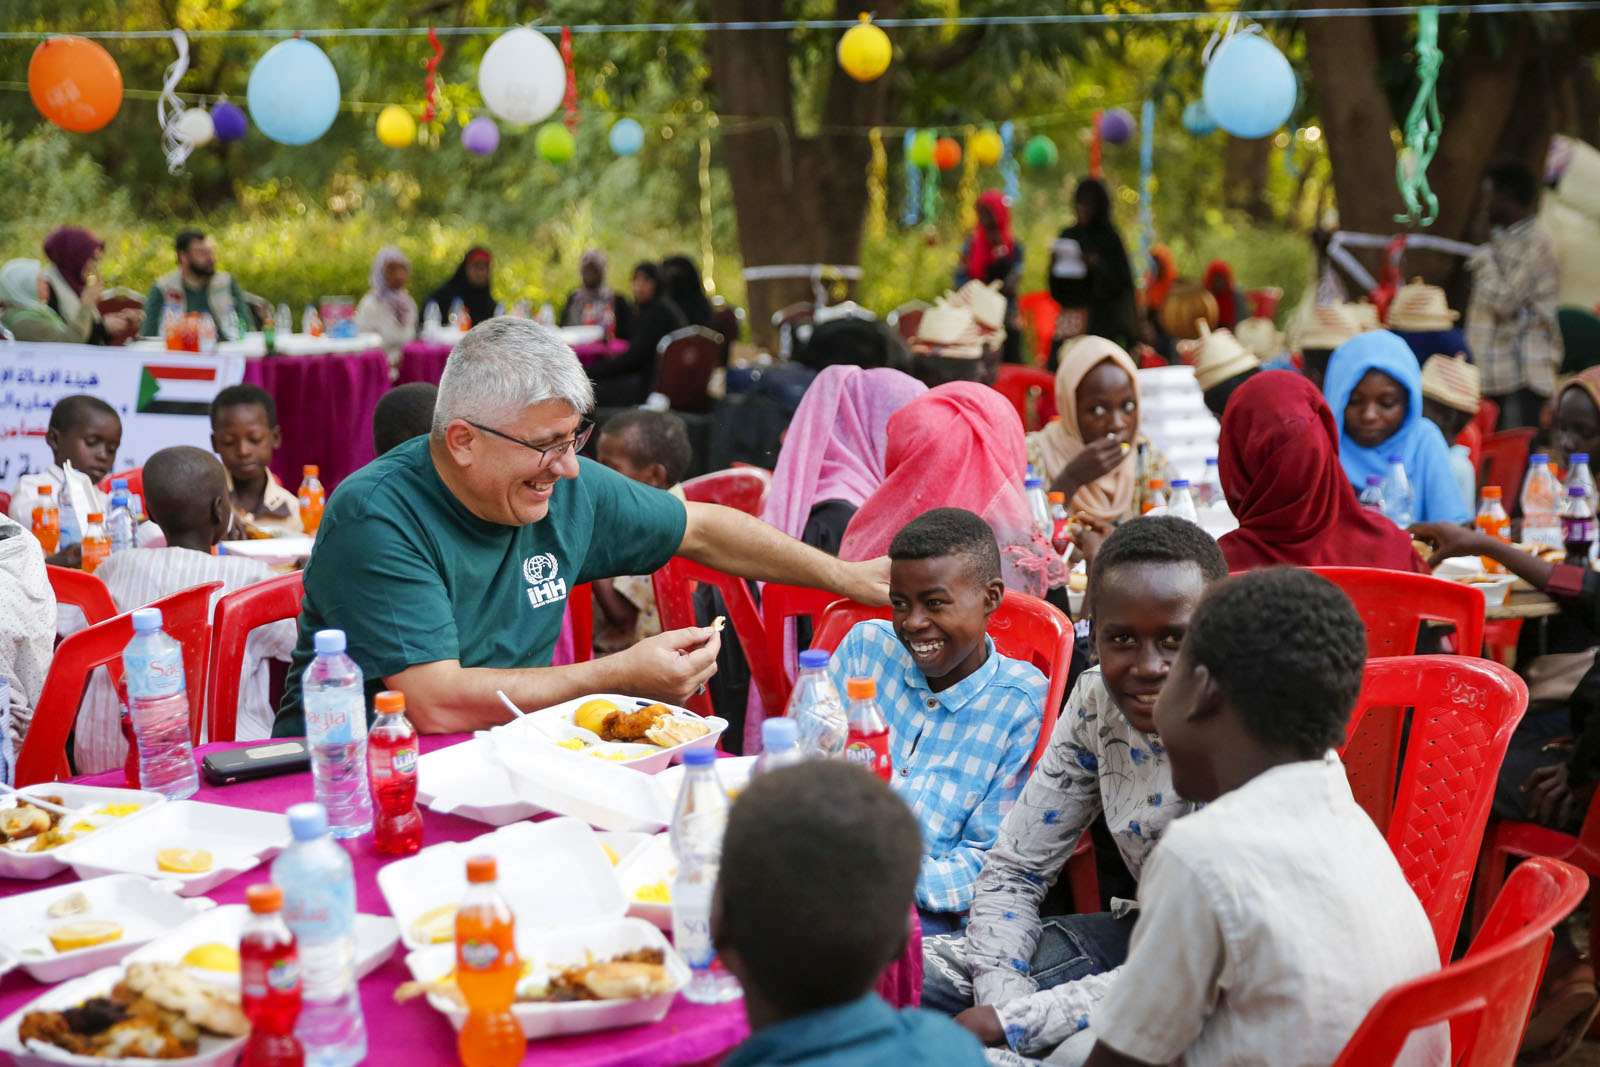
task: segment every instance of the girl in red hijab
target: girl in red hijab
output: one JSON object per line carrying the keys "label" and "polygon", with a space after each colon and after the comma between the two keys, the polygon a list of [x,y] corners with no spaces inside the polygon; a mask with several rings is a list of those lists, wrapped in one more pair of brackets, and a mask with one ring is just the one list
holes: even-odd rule
{"label": "girl in red hijab", "polygon": [[1306,378],[1288,371],[1259,372],[1232,394],[1222,421],[1219,472],[1224,494],[1240,527],[1218,540],[1231,572],[1278,564],[1302,566],[1358,566],[1430,573],[1413,546],[1410,535],[1380,515],[1362,508],[1338,458],[1338,428],[1322,394]]}
{"label": "girl in red hijab", "polygon": [[1008,282],[1012,274],[1021,267],[1018,245],[1012,233],[1010,208],[1000,190],[988,190],[977,197],[975,207],[978,222],[963,251],[962,270],[957,271],[956,283],[957,289],[969,279],[986,283],[996,281]]}

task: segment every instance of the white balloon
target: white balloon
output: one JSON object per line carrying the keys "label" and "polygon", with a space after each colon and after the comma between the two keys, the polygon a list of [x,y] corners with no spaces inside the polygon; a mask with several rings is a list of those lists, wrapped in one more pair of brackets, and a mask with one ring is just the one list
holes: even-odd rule
{"label": "white balloon", "polygon": [[203,108],[193,107],[185,110],[178,120],[176,132],[180,138],[195,148],[207,144],[214,138],[215,131],[213,121],[209,113]]}
{"label": "white balloon", "polygon": [[566,90],[566,72],[559,50],[546,35],[525,27],[517,27],[500,36],[486,50],[479,67],[479,89],[485,104],[496,116],[515,124],[534,124],[546,118],[560,106]]}

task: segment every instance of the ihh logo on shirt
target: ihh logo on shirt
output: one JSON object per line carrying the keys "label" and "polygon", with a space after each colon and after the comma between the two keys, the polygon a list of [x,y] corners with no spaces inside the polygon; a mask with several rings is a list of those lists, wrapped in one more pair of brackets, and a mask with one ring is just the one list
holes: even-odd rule
{"label": "ihh logo on shirt", "polygon": [[526,592],[531,605],[536,608],[567,598],[568,591],[565,579],[557,579],[558,564],[553,554],[545,553],[526,558],[523,565],[523,575],[531,586]]}

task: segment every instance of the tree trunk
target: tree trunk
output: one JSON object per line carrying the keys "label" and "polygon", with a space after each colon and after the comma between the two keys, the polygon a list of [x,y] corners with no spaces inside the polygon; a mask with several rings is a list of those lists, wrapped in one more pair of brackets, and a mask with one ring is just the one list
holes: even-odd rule
{"label": "tree trunk", "polygon": [[1229,135],[1226,143],[1224,188],[1225,202],[1228,207],[1245,211],[1255,222],[1268,223],[1273,221],[1273,213],[1266,194],[1270,165],[1274,146],[1272,138],[1242,139]]}

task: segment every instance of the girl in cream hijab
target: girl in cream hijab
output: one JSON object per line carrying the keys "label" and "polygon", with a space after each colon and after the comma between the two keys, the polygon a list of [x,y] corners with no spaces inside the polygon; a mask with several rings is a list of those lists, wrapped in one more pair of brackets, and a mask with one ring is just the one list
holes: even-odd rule
{"label": "girl in cream hijab", "polygon": [[1059,352],[1056,379],[1056,397],[1059,416],[1043,429],[1027,436],[1028,459],[1049,490],[1066,494],[1068,513],[1083,513],[1112,525],[1141,514],[1142,486],[1138,484],[1138,447],[1145,445],[1148,470],[1162,472],[1167,462],[1139,432],[1140,396],[1136,366],[1123,348],[1104,338],[1088,335],[1067,341]]}

